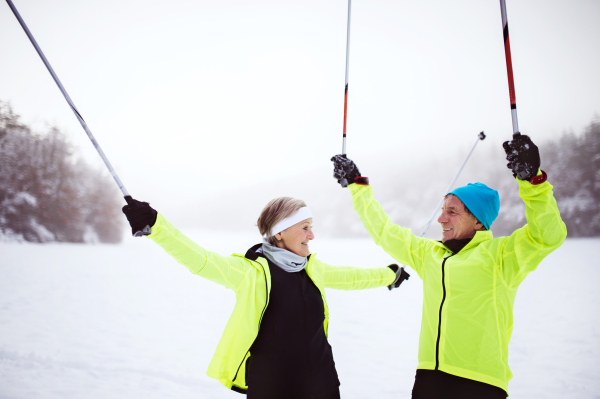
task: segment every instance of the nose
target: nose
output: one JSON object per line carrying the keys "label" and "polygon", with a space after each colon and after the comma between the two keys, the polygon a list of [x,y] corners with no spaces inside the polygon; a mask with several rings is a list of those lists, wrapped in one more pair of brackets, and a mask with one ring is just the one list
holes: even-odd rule
{"label": "nose", "polygon": [[439,217],[438,216],[437,222],[441,224],[444,223],[448,222],[448,220],[447,216],[443,210],[442,212]]}
{"label": "nose", "polygon": [[313,232],[311,231],[313,230],[309,230],[307,238],[309,240],[313,240],[314,238],[315,237]]}

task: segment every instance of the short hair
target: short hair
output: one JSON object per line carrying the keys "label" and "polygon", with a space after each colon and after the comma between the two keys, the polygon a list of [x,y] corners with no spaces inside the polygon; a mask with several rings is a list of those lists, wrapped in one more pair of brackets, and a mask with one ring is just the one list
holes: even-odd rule
{"label": "short hair", "polygon": [[296,213],[301,208],[306,206],[305,201],[292,197],[280,197],[270,200],[262,210],[257,222],[257,226],[261,235],[265,237],[267,242],[272,245],[276,245],[276,239],[272,233],[272,228],[280,221]]}
{"label": "short hair", "polygon": [[[473,214],[459,197],[454,194],[449,193],[444,196],[444,200],[446,200],[448,197],[453,196],[457,197],[460,200],[464,207],[467,213],[472,216],[475,217]],[[487,230],[483,224],[476,218],[477,221],[482,224],[483,228],[483,230]]]}

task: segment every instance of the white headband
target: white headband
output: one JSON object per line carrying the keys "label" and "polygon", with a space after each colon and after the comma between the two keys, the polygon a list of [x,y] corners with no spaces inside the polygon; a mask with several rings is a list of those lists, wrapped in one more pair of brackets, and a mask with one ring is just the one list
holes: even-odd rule
{"label": "white headband", "polygon": [[312,217],[312,214],[308,207],[304,206],[299,209],[296,213],[282,220],[275,225],[271,230],[272,231],[271,236],[273,236],[278,233],[304,220]]}

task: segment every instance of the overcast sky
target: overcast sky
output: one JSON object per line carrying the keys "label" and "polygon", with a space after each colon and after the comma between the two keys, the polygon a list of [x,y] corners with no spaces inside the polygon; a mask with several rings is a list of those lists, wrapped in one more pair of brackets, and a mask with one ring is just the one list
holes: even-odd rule
{"label": "overcast sky", "polygon": [[[347,10],[347,0],[294,1],[234,0],[207,1],[101,0],[13,0],[56,72],[129,191],[139,199],[170,195],[189,198],[229,187],[246,186],[285,176],[307,173],[330,164],[329,157],[341,151]],[[405,158],[407,167],[434,157],[442,160],[448,154],[471,146],[478,132],[484,129],[489,138],[485,145],[498,145],[512,134],[499,0],[447,1],[354,1],[352,5],[347,148],[349,157],[363,162],[362,168],[391,156]],[[507,0],[507,5],[520,130],[538,141],[572,130],[579,134],[600,109],[600,0]],[[0,3],[0,100],[9,101],[24,121],[42,130],[46,124],[56,125],[67,133],[88,161],[100,163],[90,142],[5,2]]]}

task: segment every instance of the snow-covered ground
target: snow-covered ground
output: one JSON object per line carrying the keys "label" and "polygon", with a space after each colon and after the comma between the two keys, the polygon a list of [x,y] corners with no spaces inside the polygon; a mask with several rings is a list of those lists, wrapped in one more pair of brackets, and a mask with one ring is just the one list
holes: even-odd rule
{"label": "snow-covered ground", "polygon": [[[208,364],[236,299],[231,291],[192,275],[149,240],[128,238],[120,245],[93,245],[0,243],[0,399],[58,398],[62,399],[109,398],[243,398],[205,375]],[[600,239],[570,239],[523,282],[517,297],[513,338],[510,345],[510,363],[515,376],[508,387],[512,398],[600,398],[600,269],[594,255],[600,248]],[[413,273],[411,279],[398,290],[391,292],[384,288],[354,292],[327,290],[331,315],[330,338],[340,379],[342,398],[410,398],[416,365],[422,294],[420,279]],[[368,239],[342,240],[317,240],[310,246],[320,259],[336,265],[384,266],[393,260]],[[243,252],[258,240],[257,236],[218,235],[196,232],[192,236],[206,247],[219,253]]]}

